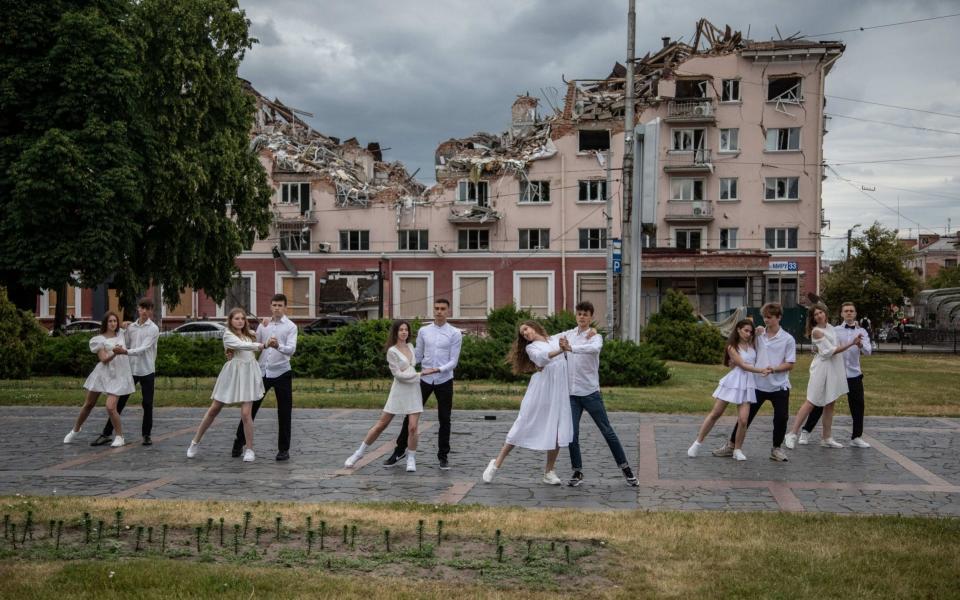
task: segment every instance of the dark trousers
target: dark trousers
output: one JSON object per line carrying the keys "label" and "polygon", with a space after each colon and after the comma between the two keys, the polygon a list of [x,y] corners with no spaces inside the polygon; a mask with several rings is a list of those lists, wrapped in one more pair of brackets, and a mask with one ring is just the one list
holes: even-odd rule
{"label": "dark trousers", "polygon": [[[748,421],[748,428],[765,401],[769,400],[774,408],[774,412],[773,447],[779,447],[782,445],[786,432],[789,415],[789,389],[770,392],[756,390],[757,403],[751,405]],[[737,426],[735,426],[730,437],[730,442],[734,443],[737,430]]]}
{"label": "dark trousers", "polygon": [[[438,451],[437,455],[439,459],[446,459],[450,451],[450,440],[453,393],[453,378],[443,383],[434,385],[421,381],[420,384],[423,403],[426,404],[431,394],[436,394],[439,426],[438,441]],[[395,452],[398,456],[406,451],[408,440],[408,425],[409,417],[405,417],[397,440]]]}
{"label": "dark trousers", "polygon": [[568,448],[573,470],[578,471],[582,469],[582,460],[579,443],[579,425],[583,410],[586,410],[596,424],[604,438],[617,464],[621,469],[629,466],[622,446],[617,435],[610,424],[605,408],[600,391],[596,391],[586,396],[570,395],[570,401],[573,423],[573,439]]}
{"label": "dark trousers", "polygon": [[[264,399],[271,388],[274,390],[277,402],[278,412],[278,451],[283,452],[289,451],[291,434],[293,400],[292,395],[292,371],[288,371],[275,378],[264,377],[263,381],[265,390],[263,398],[254,402],[252,408],[252,417],[254,420]],[[242,421],[238,426],[234,446],[243,447],[246,443]]]}
{"label": "dark trousers", "polygon": [[[150,374],[141,376],[133,376],[134,384],[141,385],[143,416],[141,432],[143,436],[151,436],[153,416],[152,413],[154,398],[155,382],[155,373]],[[130,396],[131,395],[127,394],[118,397],[117,409],[118,413],[122,412]],[[113,425],[109,418],[108,418],[101,435],[105,437],[110,437],[113,433]]]}
{"label": "dark trousers", "polygon": [[[847,378],[849,390],[847,397],[849,409],[851,414],[853,423],[851,439],[861,437],[863,433],[863,427],[865,407],[863,381],[863,374],[854,378]],[[822,415],[823,407],[814,407],[802,428],[809,433],[813,431]]]}

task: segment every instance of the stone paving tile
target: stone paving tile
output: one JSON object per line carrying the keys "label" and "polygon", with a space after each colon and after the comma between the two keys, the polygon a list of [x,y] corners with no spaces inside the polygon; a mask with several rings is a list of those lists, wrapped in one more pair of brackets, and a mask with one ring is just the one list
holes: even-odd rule
{"label": "stone paving tile", "polygon": [[670,488],[641,486],[638,495],[638,508],[650,510],[709,510],[732,511],[780,511],[779,504],[768,489],[747,487],[718,490],[694,486],[679,488]]}
{"label": "stone paving tile", "polygon": [[44,475],[27,472],[0,472],[0,494],[9,495],[21,494],[26,495],[49,496],[106,496],[118,494],[135,486],[152,481],[154,477],[121,477],[106,474],[91,476],[86,474],[80,475]]}
{"label": "stone paving tile", "polygon": [[920,465],[929,471],[945,479],[954,485],[960,485],[960,430],[953,432],[946,431],[942,434],[929,434],[921,435],[915,432],[873,431],[866,430],[866,434],[879,440]]}
{"label": "stone paving tile", "polygon": [[807,511],[839,513],[844,514],[898,514],[906,516],[916,515],[921,516],[941,516],[960,517],[960,493],[930,492],[899,492],[868,490],[831,490],[817,489],[813,490],[795,489],[794,493],[803,504]]}

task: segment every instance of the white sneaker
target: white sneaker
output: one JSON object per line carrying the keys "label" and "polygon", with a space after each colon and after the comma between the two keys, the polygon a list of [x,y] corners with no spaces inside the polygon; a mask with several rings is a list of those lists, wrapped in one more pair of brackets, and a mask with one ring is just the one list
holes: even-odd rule
{"label": "white sneaker", "polygon": [[869,448],[872,446],[860,437],[852,439],[850,443],[850,447],[865,448]]}
{"label": "white sneaker", "polygon": [[482,480],[486,483],[491,483],[497,471],[496,463],[496,459],[492,459],[489,463],[485,469],[482,476]]}
{"label": "white sneaker", "polygon": [[693,458],[698,456],[699,447],[703,444],[697,441],[694,441],[692,445],[688,448],[687,452],[687,456]]}
{"label": "white sneaker", "polygon": [[406,472],[416,472],[415,456],[409,453],[408,453],[406,461]]}
{"label": "white sneaker", "polygon": [[363,457],[363,453],[356,451],[345,461],[344,466],[347,468],[351,468]]}
{"label": "white sneaker", "polygon": [[73,443],[72,442],[80,433],[82,429],[77,431],[72,430],[64,437],[63,442],[65,444]]}
{"label": "white sneaker", "polygon": [[821,440],[820,444],[822,447],[837,448],[841,448],[845,447],[840,443],[838,442],[831,437]]}
{"label": "white sneaker", "polygon": [[543,483],[551,485],[562,485],[562,480],[556,475],[555,471],[549,471],[544,474],[542,479]]}
{"label": "white sneaker", "polygon": [[784,445],[789,449],[795,449],[798,438],[796,434],[791,433],[787,433],[784,440]]}
{"label": "white sneaker", "polygon": [[800,431],[798,442],[799,445],[808,445],[810,438],[810,432],[803,430]]}
{"label": "white sneaker", "polygon": [[733,453],[733,458],[738,461],[745,461],[748,459],[747,458],[743,452],[739,449],[735,449]]}
{"label": "white sneaker", "polygon": [[251,449],[248,448],[244,450],[242,461],[245,462],[254,462],[255,458],[255,452]]}
{"label": "white sneaker", "polygon": [[121,435],[116,435],[113,440],[110,446],[115,448],[124,446],[125,444],[124,439]]}
{"label": "white sneaker", "polygon": [[199,450],[199,444],[191,440],[191,444],[187,450],[187,458],[194,458],[197,454]]}

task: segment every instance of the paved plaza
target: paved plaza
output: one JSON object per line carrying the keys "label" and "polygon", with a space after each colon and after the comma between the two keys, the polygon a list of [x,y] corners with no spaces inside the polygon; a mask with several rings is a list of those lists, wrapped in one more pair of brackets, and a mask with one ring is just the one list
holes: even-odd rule
{"label": "paved plaza", "polygon": [[[611,421],[618,432],[641,484],[639,488],[627,487],[594,423],[585,414],[581,428],[586,482],[578,488],[548,486],[540,482],[544,453],[516,449],[491,485],[480,481],[481,471],[499,449],[516,413],[512,411],[454,411],[450,471],[439,471],[436,460],[436,411],[428,411],[421,426],[422,438],[416,474],[381,466],[400,427],[397,419],[354,469],[343,469],[343,463],[378,416],[378,410],[295,409],[290,462],[274,461],[277,430],[276,411],[263,408],[256,423],[257,461],[247,464],[229,454],[239,411],[226,409],[204,439],[199,456],[189,461],[184,454],[204,409],[157,408],[151,448],[139,444],[140,411],[134,406],[123,413],[128,445],[122,448],[89,447],[107,416],[101,405],[93,414],[76,443],[61,444],[79,408],[0,407],[0,495],[86,495],[123,498],[327,501],[398,501],[598,509],[774,511],[960,516],[960,419],[887,417],[867,417],[865,439],[874,446],[869,449],[828,449],[818,446],[819,430],[811,444],[789,452],[787,464],[768,460],[772,418],[764,411],[750,429],[744,449],[749,461],[713,457],[707,452],[693,460],[685,454],[703,416],[611,412]],[[716,447],[732,427],[732,417],[726,417],[707,440],[706,448]],[[849,417],[836,418],[837,439],[849,438]],[[557,471],[564,480],[570,474],[568,453],[562,450]]]}

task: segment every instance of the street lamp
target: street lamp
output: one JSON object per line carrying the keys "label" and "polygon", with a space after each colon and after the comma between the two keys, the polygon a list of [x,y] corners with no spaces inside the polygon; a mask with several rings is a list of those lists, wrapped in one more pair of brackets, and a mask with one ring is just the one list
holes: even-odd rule
{"label": "street lamp", "polygon": [[847,230],[847,246],[846,259],[848,260],[850,259],[851,247],[852,234],[855,229],[861,226],[860,224],[854,224],[851,228]]}

